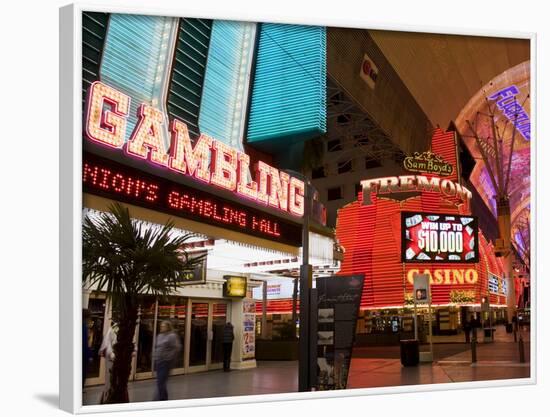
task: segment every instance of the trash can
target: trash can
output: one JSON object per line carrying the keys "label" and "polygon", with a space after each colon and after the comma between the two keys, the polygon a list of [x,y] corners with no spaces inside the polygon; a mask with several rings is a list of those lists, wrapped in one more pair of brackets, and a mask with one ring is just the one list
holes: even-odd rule
{"label": "trash can", "polygon": [[512,333],[513,331],[513,324],[511,323],[507,323],[506,326],[506,333]]}
{"label": "trash can", "polygon": [[490,328],[484,328],[484,338],[491,338],[492,336],[492,329]]}
{"label": "trash can", "polygon": [[419,341],[415,339],[408,339],[406,340],[401,340],[400,344],[401,362],[404,367],[410,366],[417,366],[419,362]]}

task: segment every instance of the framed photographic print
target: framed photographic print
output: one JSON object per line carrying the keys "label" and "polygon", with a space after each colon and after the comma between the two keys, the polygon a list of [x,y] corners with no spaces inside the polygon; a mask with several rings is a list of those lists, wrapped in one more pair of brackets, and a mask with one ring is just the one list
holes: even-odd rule
{"label": "framed photographic print", "polygon": [[531,249],[533,148],[533,34],[444,33],[388,27],[346,27],[316,22],[253,21],[187,14],[184,9],[161,14],[152,9],[78,5],[60,9],[61,101],[60,191],[61,229],[61,408],[77,413],[295,399],[534,383],[535,268]]}

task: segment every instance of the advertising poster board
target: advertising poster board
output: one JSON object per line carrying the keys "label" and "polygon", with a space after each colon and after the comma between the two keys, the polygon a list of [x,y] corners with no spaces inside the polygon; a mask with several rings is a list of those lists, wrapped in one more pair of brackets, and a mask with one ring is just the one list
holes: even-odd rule
{"label": "advertising poster board", "polygon": [[242,359],[254,359],[255,355],[255,301],[246,299],[247,300],[243,300],[243,338]]}
{"label": "advertising poster board", "polygon": [[414,300],[416,304],[428,304],[430,295],[429,275],[425,274],[416,274],[414,277],[414,287],[413,291]]}
{"label": "advertising poster board", "polygon": [[453,262],[468,263],[474,263],[479,261],[478,229],[478,219],[474,216],[464,216],[453,214],[446,214],[411,212],[402,212],[402,262],[412,262],[449,263]]}
{"label": "advertising poster board", "polygon": [[350,276],[341,276],[317,278],[316,283],[318,294],[318,342],[317,357],[318,371],[317,386],[319,390],[346,389],[358,314],[364,279],[363,275],[352,275]]}
{"label": "advertising poster board", "polygon": [[488,277],[488,291],[493,294],[499,294],[499,284],[500,280],[499,277],[489,272]]}

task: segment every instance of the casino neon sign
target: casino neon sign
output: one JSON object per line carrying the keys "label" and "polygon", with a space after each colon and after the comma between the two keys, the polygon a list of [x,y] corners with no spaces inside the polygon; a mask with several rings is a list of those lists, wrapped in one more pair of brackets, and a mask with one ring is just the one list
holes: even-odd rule
{"label": "casino neon sign", "polygon": [[87,111],[85,127],[86,134],[89,139],[115,149],[121,149],[126,155],[151,161],[152,163],[178,173],[189,176],[206,184],[210,184],[236,193],[240,196],[262,205],[284,211],[301,218],[304,213],[304,182],[261,161],[255,164],[255,179],[249,182],[250,156],[204,134],[200,134],[193,147],[186,124],[174,118],[169,126],[170,137],[170,147],[166,148],[162,126],[167,118],[165,114],[156,108],[144,103],[139,106],[137,122],[128,141],[125,143],[128,116],[131,97],[97,80],[90,87],[88,94]]}
{"label": "casino neon sign", "polygon": [[469,208],[472,194],[467,188],[460,184],[447,179],[443,179],[434,176],[430,177],[425,175],[404,175],[400,176],[395,176],[362,180],[361,182],[363,198],[363,205],[372,205],[371,192],[379,195],[408,192],[436,192],[448,197],[452,198],[456,197],[463,202],[466,208]]}
{"label": "casino neon sign", "polygon": [[[476,284],[478,281],[478,272],[473,268],[467,268],[465,269],[436,269],[432,271],[429,269],[423,269],[422,274],[429,275],[430,285],[453,285]],[[407,281],[411,284],[413,284],[415,275],[420,274],[420,269],[410,269],[407,274]]]}

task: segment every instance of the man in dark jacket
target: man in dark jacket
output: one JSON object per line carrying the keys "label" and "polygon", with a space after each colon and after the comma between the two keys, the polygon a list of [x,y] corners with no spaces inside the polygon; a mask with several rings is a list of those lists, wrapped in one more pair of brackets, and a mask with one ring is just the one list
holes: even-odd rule
{"label": "man in dark jacket", "polygon": [[229,321],[224,325],[223,332],[223,336],[222,340],[223,346],[223,366],[224,372],[230,372],[230,366],[232,349],[234,337],[234,333],[233,326]]}

